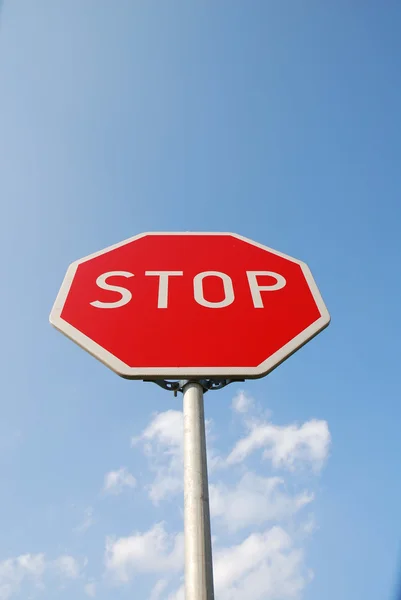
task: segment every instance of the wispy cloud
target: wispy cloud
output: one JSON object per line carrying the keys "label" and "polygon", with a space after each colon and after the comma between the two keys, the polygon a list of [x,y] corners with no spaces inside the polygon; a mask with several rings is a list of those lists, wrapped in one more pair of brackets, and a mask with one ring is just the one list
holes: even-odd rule
{"label": "wispy cloud", "polygon": [[235,485],[229,486],[221,483],[211,484],[210,491],[211,514],[219,523],[223,523],[227,531],[236,531],[252,525],[258,525],[269,522],[281,522],[293,516],[306,505],[313,501],[314,495],[306,491],[296,494],[290,494],[284,490],[284,479],[276,477],[264,477],[251,472],[245,472]]}
{"label": "wispy cloud", "polygon": [[151,592],[149,600],[160,600],[161,596],[168,585],[168,580],[166,579],[159,579],[154,586]]}
{"label": "wispy cloud", "polygon": [[282,468],[293,470],[300,466],[309,466],[317,472],[321,470],[327,460],[331,439],[327,421],[313,419],[300,425],[293,424],[281,426],[265,421],[251,420],[247,423],[248,434],[237,442],[226,460],[230,466],[241,462],[258,449],[263,449],[263,458],[269,460],[275,468]]}
{"label": "wispy cloud", "polygon": [[149,496],[155,505],[159,504],[162,500],[181,491],[183,483],[183,416],[182,411],[168,410],[154,415],[150,423],[138,437],[133,437],[130,443],[134,446],[140,445],[143,451],[149,460],[150,469],[154,476],[152,483],[148,487]]}
{"label": "wispy cloud", "polygon": [[89,582],[85,584],[84,589],[85,594],[91,598],[95,598],[96,594],[96,583],[94,582]]}
{"label": "wispy cloud", "polygon": [[46,574],[54,574],[62,581],[77,579],[84,568],[84,562],[80,562],[72,556],[68,555],[62,555],[53,560],[48,560],[43,552],[36,554],[26,554],[13,558],[9,558],[0,562],[0,600],[8,600],[20,593],[22,585],[28,582],[32,584],[39,589],[44,587],[45,579]]}
{"label": "wispy cloud", "polygon": [[106,548],[105,563],[107,572],[118,582],[123,583],[128,581],[138,573],[156,573],[174,571],[180,571],[183,566],[183,533],[172,535],[166,532],[165,526],[162,522],[156,524],[149,530],[142,533],[136,532],[129,536],[115,539],[109,537],[106,542]]}
{"label": "wispy cloud", "polygon": [[74,528],[75,533],[83,533],[85,532],[95,523],[93,507],[89,506],[85,510],[84,518],[83,518],[82,522],[78,524],[79,525]]}
{"label": "wispy cloud", "polygon": [[[253,533],[238,544],[216,549],[214,553],[214,572],[215,596],[222,600],[257,600],[278,599],[283,600],[299,598],[300,594],[312,577],[312,573],[305,567],[303,550],[295,547],[292,538],[283,528],[276,526],[259,533]],[[184,586],[182,585],[169,596],[168,600],[184,600]]]}
{"label": "wispy cloud", "polygon": [[76,579],[80,576],[81,567],[78,561],[73,557],[69,555],[62,555],[53,562],[53,566],[57,569],[60,574],[70,579]]}
{"label": "wispy cloud", "polygon": [[254,405],[254,401],[252,397],[244,390],[240,390],[234,397],[232,401],[232,408],[234,412],[243,414],[248,412]]}
{"label": "wispy cloud", "polygon": [[115,471],[111,471],[105,475],[104,482],[103,491],[107,493],[117,495],[122,493],[125,488],[135,488],[137,483],[135,477],[130,473],[126,467],[122,467]]}

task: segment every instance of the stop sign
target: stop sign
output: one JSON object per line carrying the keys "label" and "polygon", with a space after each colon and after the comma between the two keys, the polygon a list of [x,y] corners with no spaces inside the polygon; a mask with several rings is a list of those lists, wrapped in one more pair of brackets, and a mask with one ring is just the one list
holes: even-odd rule
{"label": "stop sign", "polygon": [[74,262],[69,268],[50,316],[50,321],[55,327],[120,375],[132,379],[173,378],[253,378],[265,375],[328,325],[330,317],[307,265],[302,262],[238,235],[230,233],[144,233]]}

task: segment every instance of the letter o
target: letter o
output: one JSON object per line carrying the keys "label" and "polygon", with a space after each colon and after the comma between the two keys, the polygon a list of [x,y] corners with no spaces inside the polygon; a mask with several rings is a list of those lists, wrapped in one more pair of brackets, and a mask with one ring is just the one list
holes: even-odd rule
{"label": "letter o", "polygon": [[[197,274],[194,278],[194,297],[196,302],[200,305],[209,308],[223,308],[232,304],[235,298],[233,286],[231,278],[225,273],[214,271],[207,271]],[[203,291],[203,281],[205,278],[211,276],[218,277],[222,280],[224,289],[224,299],[220,301],[210,301],[205,299]]]}

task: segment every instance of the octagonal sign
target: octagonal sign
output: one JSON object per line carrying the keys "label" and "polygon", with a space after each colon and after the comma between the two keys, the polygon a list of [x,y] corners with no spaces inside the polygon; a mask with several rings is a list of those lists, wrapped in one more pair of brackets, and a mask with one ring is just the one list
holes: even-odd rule
{"label": "octagonal sign", "polygon": [[308,267],[302,262],[238,235],[230,233],[144,233],[74,262],[69,268],[50,316],[50,321],[55,327],[120,375],[132,379],[173,378],[252,378],[264,376],[328,325],[330,317]]}

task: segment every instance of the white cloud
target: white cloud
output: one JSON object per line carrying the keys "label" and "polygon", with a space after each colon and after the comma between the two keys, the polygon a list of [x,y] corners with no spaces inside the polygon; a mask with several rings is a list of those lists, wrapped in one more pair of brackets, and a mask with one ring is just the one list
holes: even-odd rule
{"label": "white cloud", "polygon": [[247,413],[254,405],[254,401],[252,397],[244,391],[240,390],[234,397],[232,401],[232,408],[235,412],[240,413]]}
{"label": "white cloud", "polygon": [[253,533],[238,545],[219,550],[215,553],[214,570],[216,596],[223,600],[263,600],[267,598],[274,600],[298,597],[308,580],[303,561],[303,553],[300,549],[294,548],[291,538],[281,527],[276,526],[262,533]]}
{"label": "white cloud", "polygon": [[95,522],[95,520],[93,514],[93,508],[90,506],[85,509],[84,520],[73,530],[77,533],[83,533],[87,531]]}
{"label": "white cloud", "polygon": [[44,554],[38,554],[34,555],[30,554],[26,554],[18,557],[15,561],[20,569],[30,575],[37,579],[41,578],[45,570],[46,566],[45,558]]}
{"label": "white cloud", "polygon": [[[144,453],[150,461],[150,469],[154,474],[154,479],[148,487],[149,497],[156,506],[166,498],[182,492],[183,488],[183,411],[170,410],[154,415],[150,423],[139,436],[132,438],[131,442],[132,446],[141,445]],[[208,466],[209,474],[225,465],[225,461],[216,452],[214,448],[210,447],[210,442],[212,438],[212,421],[206,420],[206,436],[208,444]]]}
{"label": "white cloud", "polygon": [[301,531],[305,536],[309,536],[316,531],[317,527],[316,521],[314,516],[313,514],[309,514],[307,520],[301,524]]}
{"label": "white cloud", "polygon": [[182,411],[170,410],[156,414],[140,436],[132,439],[132,446],[142,442],[144,451],[151,462],[150,468],[155,474],[154,481],[148,486],[149,496],[154,504],[158,504],[162,500],[181,491],[183,486],[183,415]]}
{"label": "white cloud", "polygon": [[127,537],[122,537],[116,540],[109,537],[106,541],[106,555],[105,560],[106,568],[116,581],[123,583],[128,581],[137,573],[152,572],[156,573],[173,571],[179,571],[183,565],[183,535],[180,533],[176,535],[169,535],[165,530],[164,523],[158,523],[144,533],[136,533]]}
{"label": "white cloud", "polygon": [[313,419],[299,426],[295,424],[280,426],[268,422],[250,421],[248,425],[249,432],[247,436],[238,441],[227,459],[227,464],[232,465],[241,462],[257,449],[264,448],[263,457],[270,460],[275,468],[284,468],[292,470],[297,466],[309,464],[315,471],[319,471],[327,459],[330,443],[330,433],[326,421]]}
{"label": "white cloud", "polygon": [[85,594],[90,597],[93,598],[96,596],[96,584],[93,582],[88,582],[84,587]]}
{"label": "white cloud", "polygon": [[10,558],[0,562],[0,600],[7,600],[19,591],[21,585],[25,580],[29,580],[36,585],[40,585],[46,566],[44,554],[27,554],[14,558]]}
{"label": "white cloud", "polygon": [[183,441],[183,415],[181,411],[169,410],[164,412],[156,414],[150,423],[145,429],[140,436],[136,438],[132,438],[132,445],[144,440],[155,441],[165,446],[174,447],[182,447]]}
{"label": "white cloud", "polygon": [[21,586],[27,583],[33,585],[37,588],[43,588],[45,574],[52,571],[63,579],[76,579],[79,575],[81,569],[78,562],[74,557],[67,555],[60,556],[54,560],[47,560],[43,553],[37,554],[25,554],[14,558],[10,558],[0,562],[0,600],[8,600],[20,592]]}
{"label": "white cloud", "polygon": [[151,592],[149,600],[160,600],[162,594],[166,588],[168,584],[168,580],[164,579],[161,579],[156,582]]}
{"label": "white cloud", "polygon": [[[221,600],[278,600],[296,599],[310,580],[311,574],[306,569],[304,563],[304,556],[302,550],[294,547],[292,539],[281,527],[276,526],[261,533],[253,533],[239,544],[215,550],[214,555],[214,578],[215,596]],[[184,586],[182,585],[177,591],[170,595],[168,600],[184,600]]]}
{"label": "white cloud", "polygon": [[104,481],[104,486],[103,490],[107,493],[113,494],[117,495],[123,492],[124,488],[134,488],[136,485],[136,480],[134,476],[129,472],[127,468],[123,467],[115,471],[111,471],[106,474]]}
{"label": "white cloud", "polygon": [[175,592],[174,592],[170,594],[169,593],[168,600],[185,600],[185,588],[183,583]]}
{"label": "white cloud", "polygon": [[265,478],[249,472],[244,474],[236,485],[229,487],[220,483],[210,485],[210,498],[211,514],[224,524],[228,531],[236,531],[251,525],[259,525],[266,522],[281,521],[294,515],[304,506],[313,500],[313,494],[305,491],[296,495],[289,495],[283,488],[284,481],[280,478],[274,477]]}
{"label": "white cloud", "polygon": [[183,489],[183,485],[182,478],[179,474],[164,475],[162,469],[158,474],[153,482],[149,487],[149,496],[154,504],[157,505],[161,502],[160,501],[179,492]]}
{"label": "white cloud", "polygon": [[78,579],[80,572],[80,566],[78,562],[74,557],[67,555],[63,555],[56,559],[53,563],[54,567],[58,570],[60,574],[67,578],[72,579]]}

